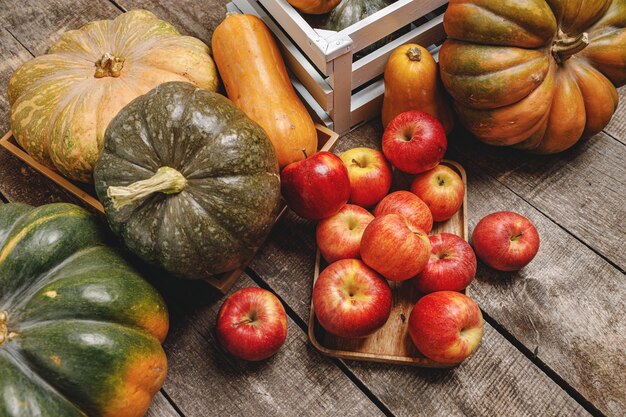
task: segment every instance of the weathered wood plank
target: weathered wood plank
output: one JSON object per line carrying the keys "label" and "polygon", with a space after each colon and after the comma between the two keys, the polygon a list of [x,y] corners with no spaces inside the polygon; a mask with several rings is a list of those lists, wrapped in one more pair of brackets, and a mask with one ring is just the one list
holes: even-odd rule
{"label": "weathered wood plank", "polygon": [[620,104],[616,112],[608,126],[604,130],[614,138],[626,145],[626,86],[618,90],[619,94],[619,98]]}
{"label": "weathered wood plank", "polygon": [[[316,352],[308,343],[305,332],[289,318],[287,342],[273,358],[257,363],[249,363],[235,359],[222,351],[217,342],[215,332],[216,316],[223,300],[219,294],[201,283],[172,282],[165,288],[161,288],[168,301],[172,323],[171,330],[165,344],[169,370],[164,389],[186,417],[218,415],[257,416],[295,415],[311,416],[332,415],[383,415],[380,411],[348,378],[336,365]],[[248,276],[243,275],[232,291],[256,285]]]}
{"label": "weathered wood plank", "polygon": [[153,399],[150,407],[145,417],[182,417],[171,405],[163,395],[160,391]]}
{"label": "weathered wood plank", "polygon": [[[401,366],[347,362],[350,368],[393,413],[401,416],[422,415],[581,415],[585,413],[580,406],[487,323],[483,343],[476,355],[457,368],[450,370],[428,370]],[[314,224],[298,218],[292,211],[274,229],[267,245],[260,251],[251,266],[295,311],[304,321],[308,323],[314,260]]]}
{"label": "weathered wood plank", "polygon": [[226,14],[226,5],[231,0],[211,0],[210,2],[194,0],[184,0],[180,1],[174,0],[117,0],[116,2],[126,10],[141,8],[146,9],[151,11],[161,18],[167,20],[180,30],[182,33],[196,37],[202,40],[210,46],[210,36],[219,23],[223,20]]}
{"label": "weathered wood plank", "polygon": [[561,154],[540,156],[521,152],[513,149],[496,148],[485,145],[463,133],[452,144],[454,152],[476,162],[483,170],[520,196],[602,255],[619,266],[622,270],[626,269],[626,253],[623,249],[623,242],[626,238],[626,203],[626,147],[603,133],[583,141],[573,148]]}

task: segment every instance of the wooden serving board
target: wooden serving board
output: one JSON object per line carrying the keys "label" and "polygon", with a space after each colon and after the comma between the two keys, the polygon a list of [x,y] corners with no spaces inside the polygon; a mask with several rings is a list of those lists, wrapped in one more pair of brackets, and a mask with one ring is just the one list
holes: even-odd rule
{"label": "wooden serving board", "polygon": [[[13,136],[11,130],[0,139],[0,145],[31,167],[63,188],[78,199],[88,207],[92,209],[96,212],[104,216],[104,209],[102,205],[98,200],[93,185],[89,184],[85,184],[69,180],[56,171],[35,161],[28,153],[21,148]],[[205,280],[211,285],[223,293],[226,293],[232,286],[243,272],[249,262],[236,270],[217,275]],[[318,136],[318,151],[330,151],[334,148],[339,137],[339,135],[324,126],[317,124],[316,128]],[[275,221],[276,222],[280,219],[286,210],[284,203]]]}
{"label": "wooden serving board", "polygon": [[[450,365],[438,363],[424,357],[413,344],[408,333],[408,319],[413,307],[422,294],[415,289],[412,279],[400,282],[388,281],[392,289],[393,295],[392,309],[389,318],[384,326],[376,332],[368,337],[361,339],[352,339],[337,337],[325,331],[319,324],[315,316],[315,312],[312,300],[308,333],[310,341],[320,352],[330,356],[346,359],[411,365],[423,367],[450,367]],[[467,200],[467,186],[462,207],[452,218],[445,222],[434,223],[431,235],[446,232],[458,235],[468,241]],[[321,271],[328,265],[321,256],[318,249],[316,257],[313,286]],[[445,160],[441,162],[455,170],[462,178],[466,185],[467,179],[465,170],[456,162]],[[402,174],[396,176],[394,189],[407,189],[410,179]]]}

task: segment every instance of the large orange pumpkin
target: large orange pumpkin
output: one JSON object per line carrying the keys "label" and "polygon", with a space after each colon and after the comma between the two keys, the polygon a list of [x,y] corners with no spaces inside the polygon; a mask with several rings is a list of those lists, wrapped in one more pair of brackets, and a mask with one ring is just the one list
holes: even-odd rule
{"label": "large orange pumpkin", "polygon": [[512,145],[539,153],[556,153],[573,146],[582,136],[595,134],[604,128],[611,118],[618,104],[617,87],[626,83],[626,0],[451,0],[444,18],[445,29],[450,39],[444,43],[439,55],[442,81],[454,100],[461,121],[469,131],[484,142],[495,145]]}
{"label": "large orange pumpkin", "polygon": [[327,13],[334,9],[342,0],[287,0],[290,4],[302,12],[308,14],[322,14]]}
{"label": "large orange pumpkin", "polygon": [[116,19],[91,22],[79,29],[66,32],[50,49],[48,53],[25,63],[15,71],[9,83],[8,96],[11,107],[11,124],[15,137],[21,146],[36,160],[59,171],[69,178],[86,182],[91,182],[93,167],[101,152],[105,130],[113,117],[127,104],[135,98],[146,93],[161,83],[171,81],[186,81],[208,90],[217,90],[216,70],[207,45],[195,38],[182,35],[171,25],[145,10],[135,10],[120,15]]}

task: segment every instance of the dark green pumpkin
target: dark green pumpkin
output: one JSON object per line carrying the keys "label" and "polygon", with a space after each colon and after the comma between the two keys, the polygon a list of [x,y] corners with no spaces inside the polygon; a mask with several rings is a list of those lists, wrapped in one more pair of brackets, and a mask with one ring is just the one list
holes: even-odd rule
{"label": "dark green pumpkin", "polygon": [[103,245],[105,234],[101,224],[85,210],[71,204],[59,203],[34,208],[23,204],[0,205],[0,417],[44,417],[97,416],[135,417],[144,415],[152,397],[162,385],[166,372],[166,359],[161,344],[168,330],[168,319],[166,307],[160,295],[114,250]]}
{"label": "dark green pumpkin", "polygon": [[[340,31],[358,22],[388,6],[392,2],[389,0],[343,0],[340,4],[327,15],[323,19],[320,27],[327,30]],[[356,53],[355,56],[359,58],[368,54],[384,45],[390,41],[393,37],[389,36],[381,40]]]}
{"label": "dark green pumpkin", "polygon": [[280,183],[277,160],[272,144],[261,127],[252,121],[226,98],[181,82],[163,84],[132,102],[118,113],[105,133],[105,146],[94,172],[96,191],[104,206],[110,225],[130,250],[149,263],[157,265],[177,276],[190,279],[201,279],[238,268],[252,257],[269,232],[278,212],[280,197]]}

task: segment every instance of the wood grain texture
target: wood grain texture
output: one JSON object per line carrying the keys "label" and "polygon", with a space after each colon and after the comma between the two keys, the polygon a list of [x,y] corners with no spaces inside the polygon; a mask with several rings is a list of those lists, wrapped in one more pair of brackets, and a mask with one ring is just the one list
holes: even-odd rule
{"label": "wood grain texture", "polygon": [[[450,145],[453,151],[475,162],[484,171],[527,201],[536,208],[624,270],[626,266],[626,253],[623,249],[623,243],[626,238],[626,147],[603,133],[582,141],[571,149],[560,154],[542,156],[524,153],[511,148],[496,148],[480,143],[462,131]],[[626,114],[626,106],[621,106],[618,115]]]}
{"label": "wood grain texture", "polygon": [[194,36],[202,40],[210,46],[210,36],[214,30],[224,18],[226,14],[226,5],[231,0],[213,0],[209,1],[187,0],[117,0],[116,3],[126,10],[140,8],[150,10],[159,17],[168,21],[174,25],[181,33]]}
{"label": "wood grain texture", "polygon": [[163,395],[160,391],[153,399],[150,407],[145,417],[181,417]]}
{"label": "wood grain texture", "polygon": [[619,100],[620,104],[616,113],[609,124],[604,130],[604,131],[610,135],[615,139],[626,145],[626,86],[618,89],[619,96]]}
{"label": "wood grain texture", "polygon": [[[575,401],[487,323],[483,344],[474,356],[457,368],[450,370],[420,370],[408,367],[355,362],[347,362],[351,369],[393,413],[401,416],[425,415],[582,415],[586,413]],[[282,296],[304,321],[308,321],[311,292],[311,276],[315,260],[315,223],[301,219],[290,211],[278,224],[265,247],[260,252],[251,265],[254,271]],[[380,123],[370,123],[339,140],[336,151],[341,151],[357,146],[379,147],[381,131]],[[470,189],[468,196],[469,217],[474,216],[475,201]],[[472,176],[467,176],[471,188]],[[472,295],[475,286],[470,289]]]}
{"label": "wood grain texture", "polygon": [[[256,363],[250,363],[233,358],[220,348],[215,333],[216,316],[224,298],[206,284],[174,281],[161,288],[170,307],[171,329],[165,344],[168,360],[169,373],[164,388],[185,416],[208,416],[217,415],[260,416],[292,415],[313,416],[329,415],[378,416],[381,412],[347,377],[338,367],[315,351],[308,343],[305,332],[289,319],[287,340],[279,352],[270,359]],[[243,275],[231,291],[255,285],[247,275]]]}

